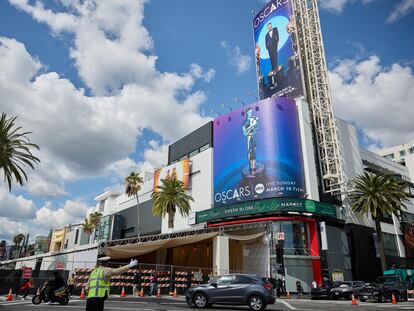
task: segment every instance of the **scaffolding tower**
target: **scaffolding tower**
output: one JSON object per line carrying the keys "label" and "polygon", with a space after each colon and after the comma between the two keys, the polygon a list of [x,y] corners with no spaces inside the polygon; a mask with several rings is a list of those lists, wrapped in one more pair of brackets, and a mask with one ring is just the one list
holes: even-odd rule
{"label": "scaffolding tower", "polygon": [[327,193],[336,194],[340,192],[344,182],[340,145],[338,137],[330,90],[322,36],[319,15],[318,11],[317,0],[293,0],[301,59],[304,75],[304,79],[307,99],[310,108],[319,161],[320,170],[322,179],[323,191]]}

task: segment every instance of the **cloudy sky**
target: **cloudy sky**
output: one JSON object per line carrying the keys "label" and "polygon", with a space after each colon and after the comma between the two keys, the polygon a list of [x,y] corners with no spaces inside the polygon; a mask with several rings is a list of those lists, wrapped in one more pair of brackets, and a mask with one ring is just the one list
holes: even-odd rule
{"label": "cloudy sky", "polygon": [[[69,0],[10,0],[0,2],[0,111],[18,117],[17,123],[33,133],[31,140],[40,146],[40,163],[23,188],[16,185],[11,193],[0,183],[0,239],[9,239],[16,233],[46,234],[50,228],[80,221],[95,204],[93,198],[107,189],[120,187],[123,179],[131,170],[150,171],[166,162],[168,145],[216,116],[214,111],[223,112],[222,103],[236,108],[235,96],[248,103],[255,99],[248,92],[256,93],[253,40],[251,26],[252,10],[258,11],[266,0],[154,0],[150,1],[130,0],[81,1]],[[414,137],[414,109],[409,107],[414,97],[413,56],[414,0],[322,0],[319,5],[336,115],[352,122],[359,128],[362,145],[373,149],[400,143]]]}

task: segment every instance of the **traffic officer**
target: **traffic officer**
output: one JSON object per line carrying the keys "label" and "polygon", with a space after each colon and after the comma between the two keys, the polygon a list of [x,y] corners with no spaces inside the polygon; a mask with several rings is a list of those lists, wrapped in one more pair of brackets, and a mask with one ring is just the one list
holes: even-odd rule
{"label": "traffic officer", "polygon": [[104,301],[109,298],[110,286],[110,279],[112,276],[121,274],[125,272],[129,269],[137,265],[138,263],[137,259],[132,260],[128,265],[123,266],[116,269],[106,267],[111,257],[103,257],[98,259],[97,264],[95,268],[91,273],[89,277],[88,282],[85,288],[88,293],[86,307],[86,311],[104,311]]}

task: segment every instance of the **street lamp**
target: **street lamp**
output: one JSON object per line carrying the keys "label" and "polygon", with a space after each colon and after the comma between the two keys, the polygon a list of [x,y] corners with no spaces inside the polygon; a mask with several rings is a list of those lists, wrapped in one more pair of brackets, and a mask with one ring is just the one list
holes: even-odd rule
{"label": "street lamp", "polygon": [[229,106],[225,104],[221,104],[222,109],[223,108],[225,108],[229,109],[230,113],[232,111],[232,107]]}
{"label": "street lamp", "polygon": [[242,106],[245,106],[245,103],[238,98],[236,98],[238,97],[234,98],[234,101],[242,104]]}
{"label": "street lamp", "polygon": [[248,92],[247,95],[252,96],[257,102],[259,100],[257,96],[252,92]]}
{"label": "street lamp", "polygon": [[210,109],[209,112],[211,113],[218,114],[216,115],[221,116],[221,113],[220,113],[213,109]]}

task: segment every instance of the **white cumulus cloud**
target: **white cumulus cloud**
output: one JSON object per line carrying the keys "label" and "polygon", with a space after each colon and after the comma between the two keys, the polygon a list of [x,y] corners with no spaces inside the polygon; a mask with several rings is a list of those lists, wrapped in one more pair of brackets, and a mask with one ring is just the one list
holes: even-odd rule
{"label": "white cumulus cloud", "polygon": [[242,54],[241,50],[239,46],[232,47],[227,41],[221,41],[220,44],[221,46],[225,51],[229,59],[229,64],[234,67],[236,68],[236,73],[239,74],[246,72],[249,70],[252,64],[252,58],[248,55]]}
{"label": "white cumulus cloud", "polygon": [[111,168],[128,166],[129,156],[135,149],[143,130],[147,129],[161,136],[164,143],[170,142],[206,123],[209,119],[200,115],[200,107],[206,99],[204,91],[192,90],[197,80],[211,81],[215,74],[214,68],[205,70],[197,64],[191,64],[188,72],[181,73],[159,72],[156,67],[157,55],[151,55],[153,44],[151,37],[143,25],[145,1],[75,1],[59,2],[67,7],[63,10],[48,7],[41,0],[35,3],[23,0],[12,0],[12,4],[31,15],[36,21],[47,24],[55,35],[68,34],[72,37],[70,53],[80,76],[93,95],[87,94],[84,89],[75,87],[72,82],[58,73],[47,71],[38,58],[29,54],[23,44],[11,38],[0,37],[0,106],[9,114],[18,116],[18,122],[24,129],[34,132],[30,139],[41,147],[38,157],[43,161],[30,176],[26,188],[31,193],[49,197],[67,194],[64,183],[97,176],[107,176],[108,172],[117,173]]}
{"label": "white cumulus cloud", "polygon": [[410,13],[414,10],[414,0],[401,0],[395,7],[394,9],[388,17],[386,22],[394,22]]}
{"label": "white cumulus cloud", "polygon": [[335,112],[339,117],[353,122],[371,139],[375,141],[376,146],[387,147],[403,143],[414,137],[414,129],[413,125],[414,115],[414,109],[412,109],[412,100],[414,96],[414,76],[410,67],[405,67],[397,63],[389,67],[382,66],[380,58],[375,55],[363,60],[353,60],[347,59],[339,61],[330,71],[329,76]]}

